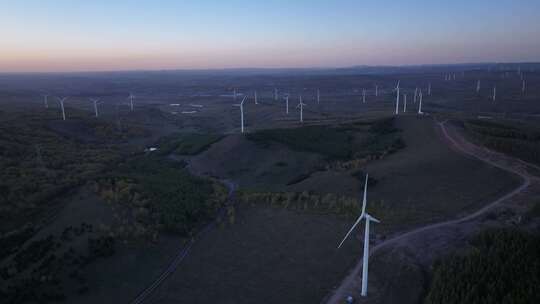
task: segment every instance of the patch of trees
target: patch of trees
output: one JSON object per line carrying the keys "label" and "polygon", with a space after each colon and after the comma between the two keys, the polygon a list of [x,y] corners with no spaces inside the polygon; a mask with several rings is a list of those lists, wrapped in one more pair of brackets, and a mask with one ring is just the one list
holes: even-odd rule
{"label": "patch of trees", "polygon": [[[0,294],[4,303],[46,303],[66,300],[66,288],[73,288],[75,292],[80,293],[86,292],[88,288],[84,273],[84,268],[98,259],[112,256],[115,251],[115,239],[109,236],[94,235],[92,225],[84,223],[79,226],[67,226],[60,235],[52,235],[39,239],[33,240],[13,256],[0,270]],[[84,244],[83,236],[88,235],[85,246],[72,246],[71,243],[78,240]],[[69,280],[73,284],[67,284]]]}
{"label": "patch of trees", "polygon": [[162,155],[168,155],[172,153],[179,155],[196,155],[208,149],[212,144],[222,139],[224,137],[219,134],[209,134],[187,133],[175,133],[159,140],[157,144],[159,148],[159,153]]}
{"label": "patch of trees", "polygon": [[357,198],[349,197],[332,193],[324,194],[317,194],[305,191],[303,192],[256,192],[242,191],[238,193],[238,198],[241,203],[248,204],[262,204],[292,210],[328,214],[336,214],[354,217],[360,213],[360,206]]}
{"label": "patch of trees", "polygon": [[472,139],[489,148],[500,152],[509,154],[530,162],[540,164],[540,130],[526,125],[511,125],[500,123],[478,120],[471,120],[463,123],[465,128]]}
{"label": "patch of trees", "polygon": [[33,236],[36,231],[33,226],[28,225],[20,229],[9,232],[4,235],[0,236],[0,261],[19,250],[21,245]]}
{"label": "patch of trees", "polygon": [[480,234],[471,241],[472,249],[462,255],[453,255],[437,263],[434,268],[434,275],[431,287],[425,301],[426,304],[437,303],[467,303],[471,304],[480,303],[540,303],[540,237],[516,230],[504,229],[492,230]]}
{"label": "patch of trees", "polygon": [[157,156],[147,155],[132,160],[120,166],[117,171],[109,177],[99,181],[97,190],[100,195],[109,201],[127,205],[135,210],[135,219],[148,227],[155,227],[159,230],[186,236],[190,235],[196,230],[197,226],[214,218],[219,208],[223,206],[226,199],[226,192],[224,187],[212,181],[191,175],[180,163],[161,158]]}
{"label": "patch of trees", "polygon": [[[377,157],[397,151],[405,146],[399,135],[399,130],[394,127],[394,118],[388,118],[367,122],[360,122],[347,124],[336,126],[308,126],[296,128],[264,130],[248,134],[247,138],[264,146],[268,145],[271,142],[278,142],[284,144],[297,151],[304,151],[316,153],[323,155],[329,160],[345,161],[352,159],[363,158],[372,156]],[[362,144],[355,144],[354,137],[356,133],[363,133],[368,135]]]}
{"label": "patch of trees", "polygon": [[35,119],[22,120],[1,118],[0,123],[0,220],[4,226],[8,222],[16,222],[11,224],[13,228],[20,225],[16,219],[35,214],[46,209],[52,199],[95,177],[120,159],[120,151],[113,146],[98,144],[82,144],[59,135],[44,126],[46,121]]}

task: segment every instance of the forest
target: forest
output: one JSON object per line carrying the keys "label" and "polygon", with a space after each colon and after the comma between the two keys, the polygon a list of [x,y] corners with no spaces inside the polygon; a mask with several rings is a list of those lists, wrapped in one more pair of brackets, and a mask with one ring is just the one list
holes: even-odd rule
{"label": "forest", "polygon": [[484,231],[470,241],[471,248],[463,254],[455,254],[440,261],[435,264],[432,284],[426,299],[425,304],[446,303],[465,303],[472,304],[505,303],[540,303],[540,263],[538,259],[540,255],[540,237],[516,229],[499,229]]}

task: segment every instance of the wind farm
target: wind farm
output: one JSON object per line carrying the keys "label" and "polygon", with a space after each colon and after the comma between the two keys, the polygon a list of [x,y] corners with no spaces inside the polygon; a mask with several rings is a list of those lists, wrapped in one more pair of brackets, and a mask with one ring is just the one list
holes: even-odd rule
{"label": "wind farm", "polygon": [[[126,12],[124,26],[112,22],[94,3],[78,10],[60,5],[80,23],[69,31],[57,31],[56,23],[42,23],[43,35],[57,47],[36,46],[44,55],[30,57],[32,47],[18,53],[26,60],[0,60],[0,95],[0,296],[7,303],[284,303],[367,304],[502,303],[535,303],[540,293],[537,276],[540,242],[540,58],[525,56],[528,43],[511,52],[511,42],[498,37],[488,53],[467,35],[457,38],[444,19],[463,7],[450,2],[448,12],[433,11],[432,4],[385,15],[376,22],[367,17],[358,22],[358,3],[347,9],[334,3],[263,4],[257,10],[246,3],[212,4],[140,4],[144,9],[104,3],[109,13]],[[7,48],[24,47],[37,37],[9,29]],[[87,24],[83,11],[104,14],[97,33]],[[474,4],[466,4],[494,27],[500,26]],[[365,3],[365,13],[379,11],[381,4]],[[537,22],[523,12],[523,22]],[[70,37],[69,44],[57,43],[63,36]],[[50,7],[45,16],[57,15]]]}

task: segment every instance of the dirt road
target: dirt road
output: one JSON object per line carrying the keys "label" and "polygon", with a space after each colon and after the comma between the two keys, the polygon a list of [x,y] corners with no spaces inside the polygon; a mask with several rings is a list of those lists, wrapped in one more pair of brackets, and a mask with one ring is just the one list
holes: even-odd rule
{"label": "dirt road", "polygon": [[[205,226],[197,235],[190,240],[185,245],[180,248],[178,253],[163,272],[144,290],[130,303],[135,304],[139,304],[144,303],[157,288],[175,271],[178,266],[185,258],[189,253],[193,245],[196,241],[204,236],[207,232],[215,227],[217,221],[213,221]],[[236,189],[236,185],[234,182],[227,180],[220,180],[229,190],[227,198],[229,202],[233,196]],[[226,208],[222,207],[218,212],[217,218],[222,217],[225,212]]]}
{"label": "dirt road", "polygon": [[[537,177],[529,173],[530,170],[539,170],[539,167],[511,157],[478,146],[469,142],[452,127],[448,125],[446,121],[441,122],[436,122],[445,141],[453,149],[469,157],[473,157],[490,165],[522,177],[522,184],[515,189],[473,213],[463,216],[459,218],[431,224],[397,235],[378,244],[371,248],[370,257],[384,248],[401,245],[414,236],[424,233],[429,233],[439,228],[447,227],[461,223],[473,220],[486,213],[490,210],[527,189],[533,181],[538,181]],[[332,295],[322,301],[329,304],[340,303],[354,290],[359,288],[359,279],[362,269],[362,259],[360,259],[353,270],[342,282]]]}

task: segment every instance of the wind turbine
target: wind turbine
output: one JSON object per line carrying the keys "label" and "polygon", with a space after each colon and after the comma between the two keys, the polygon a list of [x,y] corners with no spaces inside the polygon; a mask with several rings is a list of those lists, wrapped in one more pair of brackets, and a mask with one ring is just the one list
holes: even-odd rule
{"label": "wind turbine", "polygon": [[94,106],[95,113],[96,119],[99,116],[97,104],[98,103],[100,99],[98,98],[96,99],[90,98],[90,101],[92,101]]}
{"label": "wind turbine", "polygon": [[255,89],[254,95],[254,99],[256,106],[258,103],[258,99],[257,92]]}
{"label": "wind turbine", "polygon": [[132,94],[134,93],[130,93],[129,97],[128,98],[130,101],[130,110],[133,111],[134,107],[133,101],[135,97],[136,96]]}
{"label": "wind turbine", "polygon": [[497,92],[496,90],[496,86],[494,86],[493,88],[493,92],[492,99],[494,103],[496,100],[496,96]]}
{"label": "wind turbine", "polygon": [[286,109],[286,113],[288,116],[289,112],[289,94],[287,94],[285,95]]}
{"label": "wind turbine", "polygon": [[525,80],[522,80],[522,93],[525,94],[526,87],[526,83]]}
{"label": "wind turbine", "polygon": [[344,238],[338,246],[338,250],[339,249],[352,232],[361,221],[364,218],[366,223],[365,225],[364,244],[363,260],[362,279],[362,283],[361,296],[367,296],[368,272],[369,256],[369,237],[370,235],[369,230],[370,222],[380,223],[380,221],[370,215],[366,211],[367,195],[368,177],[367,173],[365,182],[361,214],[351,228],[347,233]]}
{"label": "wind turbine", "polygon": [[416,105],[418,94],[418,87],[416,87],[414,93],[413,103],[415,103]]}
{"label": "wind turbine", "polygon": [[481,85],[481,81],[479,80],[477,81],[476,92],[479,93],[480,91]]}
{"label": "wind turbine", "polygon": [[244,131],[244,116],[243,105],[246,98],[246,96],[245,95],[241,103],[233,105],[234,106],[236,106],[240,107],[241,117],[241,132],[243,135]]}
{"label": "wind turbine", "polygon": [[375,85],[375,96],[378,97],[378,85]]}
{"label": "wind turbine", "polygon": [[366,90],[364,89],[362,89],[362,94],[363,102],[365,105],[366,101]]}
{"label": "wind turbine", "polygon": [[235,88],[233,91],[233,96],[235,102],[237,99],[237,93]]}
{"label": "wind turbine", "polygon": [[278,90],[276,87],[274,90],[274,100],[277,101],[278,99]]}
{"label": "wind turbine", "polygon": [[399,84],[400,86],[400,82],[399,79],[396,87],[395,89],[396,91],[396,102],[395,111],[395,115],[398,115],[399,113],[399,101],[400,93],[400,89]]}
{"label": "wind turbine", "polygon": [[66,119],[65,111],[64,107],[64,103],[67,99],[67,97],[63,97],[63,98],[58,97],[57,99],[59,100],[61,107],[63,120],[65,121]]}
{"label": "wind turbine", "polygon": [[48,97],[49,95],[47,94],[45,94],[43,95],[44,99],[44,104],[46,109],[47,108],[49,107],[48,102]]}
{"label": "wind turbine", "polygon": [[428,86],[428,96],[431,96],[431,83],[429,83]]}
{"label": "wind turbine", "polygon": [[419,104],[418,113],[419,115],[423,115],[424,114],[422,110],[422,105],[423,97],[422,90],[420,90],[419,93]]}
{"label": "wind turbine", "polygon": [[403,111],[405,113],[407,109],[407,95],[405,92],[403,98],[404,98],[404,102]]}
{"label": "wind turbine", "polygon": [[307,105],[305,104],[304,104],[302,100],[302,96],[300,94],[299,99],[299,105],[298,103],[297,108],[300,108],[300,122],[303,123],[303,106]]}
{"label": "wind turbine", "polygon": [[321,90],[317,89],[317,103],[320,104],[320,91]]}

